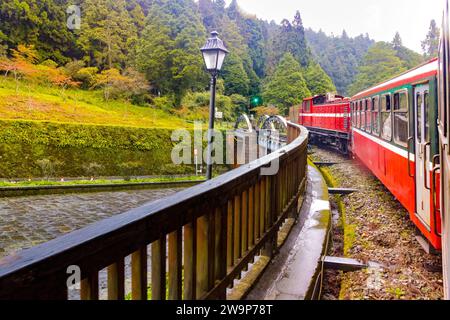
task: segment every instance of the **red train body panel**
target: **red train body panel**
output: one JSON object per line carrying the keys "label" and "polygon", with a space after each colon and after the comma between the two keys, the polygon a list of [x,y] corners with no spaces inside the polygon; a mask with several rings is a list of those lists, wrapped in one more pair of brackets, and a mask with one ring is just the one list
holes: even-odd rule
{"label": "red train body panel", "polygon": [[[434,192],[439,195],[439,187],[433,187],[432,159],[438,153],[437,144],[436,115],[433,111],[437,103],[435,88],[438,62],[434,59],[393,79],[355,95],[351,100],[352,110],[352,144],[351,148],[353,155],[366,165],[390,191],[408,211],[411,219],[420,231],[435,249],[441,249],[440,226],[440,217],[437,213],[438,209],[433,198]],[[405,96],[405,110],[400,110],[399,102],[400,98],[394,99],[401,94]],[[405,124],[397,126],[395,118],[400,113]],[[383,136],[384,125],[388,128],[390,137]],[[422,132],[426,129],[428,134],[425,142]],[[372,121],[379,124],[379,130],[375,130]],[[426,96],[427,102],[420,104],[424,96],[423,92]],[[427,113],[427,118],[421,118],[423,113]],[[383,113],[388,114],[384,123]],[[386,100],[390,101],[388,110]],[[395,130],[399,131],[398,137]]]}

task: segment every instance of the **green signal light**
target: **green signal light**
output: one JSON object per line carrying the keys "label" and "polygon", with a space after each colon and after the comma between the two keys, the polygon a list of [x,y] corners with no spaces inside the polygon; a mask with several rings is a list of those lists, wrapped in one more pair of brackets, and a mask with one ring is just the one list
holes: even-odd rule
{"label": "green signal light", "polygon": [[256,97],[252,97],[251,100],[251,105],[254,107],[262,105],[262,98],[257,96]]}

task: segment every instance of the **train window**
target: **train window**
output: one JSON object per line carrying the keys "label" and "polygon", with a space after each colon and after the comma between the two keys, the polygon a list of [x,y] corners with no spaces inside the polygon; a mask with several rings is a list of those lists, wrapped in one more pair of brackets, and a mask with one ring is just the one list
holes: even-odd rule
{"label": "train window", "polygon": [[353,110],[354,106],[352,101],[350,104],[350,117],[352,125],[353,126],[355,125],[354,120],[354,108]]}
{"label": "train window", "polygon": [[373,98],[372,99],[372,122],[371,120],[372,126],[372,133],[376,135],[379,135],[380,131],[379,110],[379,97],[377,96]]}
{"label": "train window", "polygon": [[391,141],[392,137],[392,123],[391,102],[391,98],[390,94],[387,94],[382,96],[382,100],[381,121],[381,137],[387,141]]}
{"label": "train window", "polygon": [[366,130],[367,132],[371,132],[371,126],[372,120],[371,122],[372,105],[370,97],[369,99],[366,99]]}
{"label": "train window", "polygon": [[365,106],[363,101],[360,101],[361,118],[361,129],[364,130],[365,128]]}
{"label": "train window", "polygon": [[418,106],[416,110],[417,114],[416,136],[417,141],[421,142],[422,125],[421,120],[422,122],[422,107],[421,109],[422,103],[422,95],[419,93],[417,93],[416,96],[416,106]]}
{"label": "train window", "polygon": [[408,122],[408,100],[407,91],[403,91],[394,94],[394,138],[395,143],[405,147],[407,146],[407,143],[409,134],[408,127],[409,129]]}
{"label": "train window", "polygon": [[361,129],[364,128],[364,125],[362,121],[364,113],[363,107],[362,105],[362,101],[359,101],[359,126]]}
{"label": "train window", "polygon": [[356,103],[356,125],[359,129],[360,125],[360,105],[359,101],[357,102]]}
{"label": "train window", "polygon": [[305,101],[305,112],[309,113],[310,112],[311,104],[311,100],[307,100],[309,101]]}

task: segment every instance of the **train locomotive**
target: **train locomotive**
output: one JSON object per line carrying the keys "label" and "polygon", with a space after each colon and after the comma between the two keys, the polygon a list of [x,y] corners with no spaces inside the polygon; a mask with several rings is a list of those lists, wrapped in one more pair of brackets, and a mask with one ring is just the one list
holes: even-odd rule
{"label": "train locomotive", "polygon": [[350,118],[349,119],[350,109],[350,99],[346,97],[330,94],[320,95],[304,99],[302,104],[298,109],[298,123],[302,125],[308,129],[310,133],[310,141],[313,143],[321,143],[332,147],[344,154],[347,154],[351,135]]}

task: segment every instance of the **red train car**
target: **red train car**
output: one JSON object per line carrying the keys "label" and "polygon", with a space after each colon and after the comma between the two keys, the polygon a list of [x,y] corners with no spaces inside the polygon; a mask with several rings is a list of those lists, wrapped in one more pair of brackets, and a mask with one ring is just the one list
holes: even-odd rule
{"label": "red train car", "polygon": [[298,123],[306,127],[310,133],[310,140],[313,142],[318,142],[333,146],[343,153],[347,153],[350,139],[350,99],[336,95],[328,94],[326,95],[320,95],[304,99],[299,111],[298,118]]}
{"label": "red train car", "polygon": [[351,100],[352,136],[352,153],[372,171],[409,212],[411,219],[428,241],[421,241],[424,246],[432,245],[436,249],[441,249],[441,222],[437,207],[439,191],[438,185],[439,177],[433,176],[434,172],[433,168],[439,156],[439,145],[437,125],[437,78],[438,62],[436,58],[399,76],[357,94]]}
{"label": "red train car", "polygon": [[438,127],[440,147],[440,164],[433,167],[433,172],[440,171],[440,196],[440,214],[442,225],[442,256],[444,289],[444,294],[446,299],[450,299],[450,147],[450,77],[450,18],[449,1],[446,1],[445,6],[439,50],[438,97]]}

